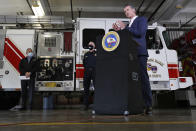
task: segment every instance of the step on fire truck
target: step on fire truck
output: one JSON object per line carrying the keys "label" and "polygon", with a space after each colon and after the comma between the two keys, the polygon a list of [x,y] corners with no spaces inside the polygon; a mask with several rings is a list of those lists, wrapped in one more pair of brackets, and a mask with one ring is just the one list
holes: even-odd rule
{"label": "step on fire truck", "polygon": [[[128,23],[128,19],[114,19],[92,18],[78,18],[75,23],[75,30],[70,32],[66,32],[57,30],[48,32],[49,31],[31,29],[33,30],[25,29],[1,29],[0,32],[0,87],[2,91],[15,91],[20,90],[20,81],[18,65],[21,59],[26,56],[25,52],[27,48],[32,48],[34,53],[40,62],[40,70],[37,74],[36,79],[36,91],[79,91],[83,90],[83,79],[84,69],[82,61],[84,53],[88,51],[88,41],[96,41],[96,37],[99,35],[103,35],[109,32],[112,27],[112,24],[119,20]],[[148,61],[147,68],[150,80],[151,88],[156,91],[169,90],[175,90],[180,89],[187,88],[193,85],[192,77],[180,77],[179,72],[180,68],[176,50],[169,50],[166,45],[167,45],[167,34],[164,27],[153,25],[148,27],[148,30],[146,36],[147,43],[149,56]]]}

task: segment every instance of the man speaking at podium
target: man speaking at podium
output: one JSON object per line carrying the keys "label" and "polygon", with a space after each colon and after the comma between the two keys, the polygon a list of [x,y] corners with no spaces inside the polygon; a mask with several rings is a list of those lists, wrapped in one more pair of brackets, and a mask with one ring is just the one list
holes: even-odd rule
{"label": "man speaking at podium", "polygon": [[144,113],[147,114],[152,114],[152,94],[149,81],[149,77],[147,73],[147,63],[148,53],[146,47],[146,39],[145,39],[147,28],[147,19],[144,17],[137,16],[136,13],[135,9],[130,5],[127,4],[124,8],[124,12],[126,16],[126,17],[130,18],[130,23],[127,25],[126,25],[121,21],[117,21],[117,22],[113,24],[113,29],[116,31],[125,29],[130,31],[131,35],[132,33],[133,40],[134,40],[140,45],[137,47],[138,53],[138,58],[140,66],[141,77],[142,85],[143,98],[145,102],[145,109]]}

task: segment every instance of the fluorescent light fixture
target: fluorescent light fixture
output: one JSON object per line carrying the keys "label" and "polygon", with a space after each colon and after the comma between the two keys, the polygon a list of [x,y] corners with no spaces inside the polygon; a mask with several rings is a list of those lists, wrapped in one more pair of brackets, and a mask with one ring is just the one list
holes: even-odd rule
{"label": "fluorescent light fixture", "polygon": [[45,14],[45,13],[42,6],[40,1],[38,0],[34,0],[33,4],[32,5],[32,9],[36,17],[37,16],[44,16]]}

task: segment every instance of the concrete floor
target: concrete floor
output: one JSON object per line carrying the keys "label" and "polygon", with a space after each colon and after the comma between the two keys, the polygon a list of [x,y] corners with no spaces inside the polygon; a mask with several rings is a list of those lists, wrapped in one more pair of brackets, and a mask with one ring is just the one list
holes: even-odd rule
{"label": "concrete floor", "polygon": [[29,111],[31,110],[23,111],[0,111],[0,131],[70,131],[68,130],[75,131],[133,131],[139,130],[144,131],[196,131],[196,108],[188,109],[157,109],[153,110],[153,116],[136,115],[124,117],[125,116],[120,116],[98,115],[92,116],[90,111],[82,111],[78,108],[76,109],[52,110],[35,110]]}

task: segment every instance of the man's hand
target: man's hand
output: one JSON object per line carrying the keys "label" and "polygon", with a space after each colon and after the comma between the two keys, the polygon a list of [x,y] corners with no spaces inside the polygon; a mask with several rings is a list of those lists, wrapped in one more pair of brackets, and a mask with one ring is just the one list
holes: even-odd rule
{"label": "man's hand", "polygon": [[29,78],[31,74],[31,72],[26,72],[25,74],[26,78]]}
{"label": "man's hand", "polygon": [[121,29],[122,31],[126,26],[122,21],[118,21],[116,22]]}
{"label": "man's hand", "polygon": [[117,31],[121,30],[125,28],[125,24],[121,21],[115,21],[117,22],[112,24],[114,25],[111,27],[116,31]]}
{"label": "man's hand", "polygon": [[115,23],[113,23],[112,28],[116,31],[118,31],[122,29]]}

